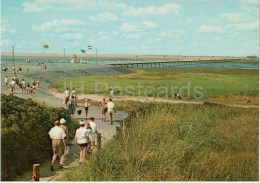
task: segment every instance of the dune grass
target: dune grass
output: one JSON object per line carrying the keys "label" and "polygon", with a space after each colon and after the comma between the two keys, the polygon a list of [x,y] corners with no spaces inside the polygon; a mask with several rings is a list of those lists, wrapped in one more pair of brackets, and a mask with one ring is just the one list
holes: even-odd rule
{"label": "dune grass", "polygon": [[258,78],[258,70],[228,69],[202,68],[150,68],[146,69],[134,69],[135,73],[122,75],[110,76],[91,76],[80,78],[67,79],[54,82],[48,87],[57,89],[63,93],[65,87],[73,87],[77,89],[79,93],[92,94],[109,94],[109,86],[113,86],[115,90],[115,95],[139,96],[167,98],[172,99],[176,98],[174,94],[180,93],[183,99],[208,99],[212,98],[236,96],[242,97],[249,97],[258,96],[258,87],[259,83]]}
{"label": "dune grass", "polygon": [[108,143],[105,147],[91,158],[87,163],[82,165],[72,172],[67,174],[62,180],[79,181],[258,181],[258,165],[259,160],[258,153],[258,131],[259,127],[258,120],[258,109],[247,109],[235,108],[217,105],[215,106],[191,105],[174,105],[150,104],[143,108],[139,108],[135,113],[132,112],[126,120],[127,128],[125,135],[114,139]]}

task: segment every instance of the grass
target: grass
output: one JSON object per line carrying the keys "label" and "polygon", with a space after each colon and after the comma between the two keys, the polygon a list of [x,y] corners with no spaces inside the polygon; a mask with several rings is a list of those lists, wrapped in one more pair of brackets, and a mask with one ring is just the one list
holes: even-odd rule
{"label": "grass", "polygon": [[127,129],[124,136],[112,140],[100,151],[86,163],[66,175],[67,179],[74,181],[257,181],[259,176],[258,173],[259,162],[258,135],[259,129],[257,109],[247,109],[228,107],[220,105],[213,106],[193,105],[148,104],[143,108],[139,108],[135,113],[131,112],[126,120],[127,124]]}
{"label": "grass", "polygon": [[147,69],[134,69],[135,73],[122,75],[110,76],[90,76],[86,77],[60,80],[53,83],[48,87],[57,89],[61,92],[63,92],[65,86],[73,86],[80,92],[87,94],[109,94],[109,87],[112,86],[115,88],[115,95],[140,96],[166,98],[173,99],[175,98],[174,94],[180,93],[183,99],[200,99],[204,100],[213,99],[221,97],[233,97],[248,98],[243,102],[258,104],[258,99],[255,98],[259,92],[258,87],[259,83],[258,78],[258,70],[227,69],[201,68],[151,68]]}

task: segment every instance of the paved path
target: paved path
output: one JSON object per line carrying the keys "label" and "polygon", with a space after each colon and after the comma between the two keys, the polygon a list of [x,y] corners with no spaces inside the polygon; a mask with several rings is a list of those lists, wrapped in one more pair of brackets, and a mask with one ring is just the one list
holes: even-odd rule
{"label": "paved path", "polygon": [[[127,113],[122,111],[118,111],[114,115],[114,124],[112,125],[108,122],[102,122],[100,118],[100,113],[101,111],[99,107],[95,106],[89,106],[88,118],[93,116],[97,125],[98,132],[101,133],[102,138],[101,141],[101,147],[116,134],[116,126],[119,126],[121,120],[127,117]],[[39,88],[36,88],[36,93],[32,94],[22,93],[20,88],[17,88],[14,95],[23,98],[30,98],[41,103],[45,103],[47,105],[55,107],[67,107],[63,104],[63,100],[54,96],[53,94],[48,91],[48,87],[49,83],[47,82],[41,82]],[[49,165],[50,160],[48,160],[41,165],[41,176],[40,181],[51,181],[61,173],[69,170],[74,167],[79,165],[79,150],[78,146],[74,146],[74,141],[71,141],[69,158],[66,163],[67,166],[64,166],[64,170],[60,171],[51,172],[49,169]],[[84,108],[78,107],[76,111],[82,108],[82,112],[81,115],[75,114],[74,117],[79,120],[81,119],[85,119],[85,113]],[[25,74],[26,75],[22,74],[17,77],[22,78],[27,82],[32,82],[33,78],[29,77]],[[3,82],[1,82],[1,92],[5,94],[9,94],[10,93],[9,89],[5,89],[3,86]],[[12,76],[10,72],[0,74],[3,80],[6,74],[10,79]],[[83,104],[79,102],[78,106],[83,106]],[[31,173],[28,172],[24,174]],[[32,176],[27,176],[30,177]],[[19,181],[21,180],[16,180]],[[27,180],[22,180],[25,181]]]}

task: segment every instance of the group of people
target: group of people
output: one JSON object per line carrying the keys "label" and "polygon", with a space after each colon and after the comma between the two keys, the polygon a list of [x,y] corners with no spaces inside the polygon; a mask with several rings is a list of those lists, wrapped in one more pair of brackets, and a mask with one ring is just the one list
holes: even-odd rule
{"label": "group of people", "polygon": [[101,117],[102,121],[106,122],[106,113],[108,113],[109,117],[109,121],[112,126],[113,123],[113,113],[116,113],[114,101],[113,103],[112,98],[109,98],[109,102],[107,104],[104,97],[103,99],[99,104],[100,109],[101,107]]}
{"label": "group of people", "polygon": [[[108,103],[106,101],[104,97],[100,103],[99,101],[99,106],[101,110],[101,120],[104,122],[106,122],[106,115],[108,112],[109,117],[109,121],[112,126],[113,122],[113,113],[116,113],[115,106],[114,102],[112,100],[112,96],[114,96],[114,91],[112,87],[110,89],[110,97]],[[72,115],[74,115],[78,106],[78,96],[76,91],[74,87],[71,92],[70,92],[68,88],[66,88],[66,89],[64,92],[64,103],[68,109],[69,113]],[[88,112],[91,105],[90,100],[86,98],[84,102],[85,117],[87,120],[88,114]],[[80,115],[82,110],[78,110],[78,114]]]}
{"label": "group of people", "polygon": [[35,80],[30,84],[28,81],[27,85],[25,81],[23,78],[21,82],[20,83],[18,78],[13,78],[9,83],[9,79],[7,75],[4,79],[4,86],[7,90],[8,86],[10,87],[10,93],[14,94],[15,93],[15,89],[18,87],[20,87],[22,91],[23,94],[25,90],[27,94],[28,93],[35,93],[36,91],[36,87],[39,87],[40,85],[39,79],[38,81],[35,81]]}
{"label": "group of people", "polygon": [[68,106],[68,111],[73,117],[74,113],[75,115],[76,107],[78,107],[78,96],[76,90],[73,88],[71,92],[70,92],[68,88],[67,87],[64,93],[64,102],[63,102],[66,106],[67,108]]}
{"label": "group of people", "polygon": [[[68,127],[65,125],[66,121],[64,118],[60,118],[62,119],[54,121],[55,126],[51,128],[50,132],[49,130],[49,135],[52,140],[52,144],[53,154],[51,162],[50,169],[52,171],[54,171],[54,164],[58,156],[60,160],[58,168],[60,171],[63,167],[64,163],[64,157],[68,156],[69,131]],[[89,152],[91,155],[95,145],[97,130],[97,126],[95,122],[93,117],[91,117],[89,122],[87,124],[85,120],[80,120],[79,125],[80,126],[76,131],[74,139],[75,141],[75,145],[79,145],[80,149],[80,163],[83,163],[85,160],[86,152]]]}

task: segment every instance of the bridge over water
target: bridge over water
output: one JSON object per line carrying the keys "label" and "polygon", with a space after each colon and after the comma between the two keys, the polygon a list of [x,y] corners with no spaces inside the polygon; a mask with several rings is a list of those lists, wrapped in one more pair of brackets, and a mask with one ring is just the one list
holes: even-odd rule
{"label": "bridge over water", "polygon": [[234,61],[238,61],[242,59],[224,59],[222,60],[181,60],[163,61],[128,61],[121,61],[105,62],[104,64],[116,66],[127,67],[135,68],[140,68],[157,67],[162,67],[181,66],[192,65],[205,64],[216,63]]}

